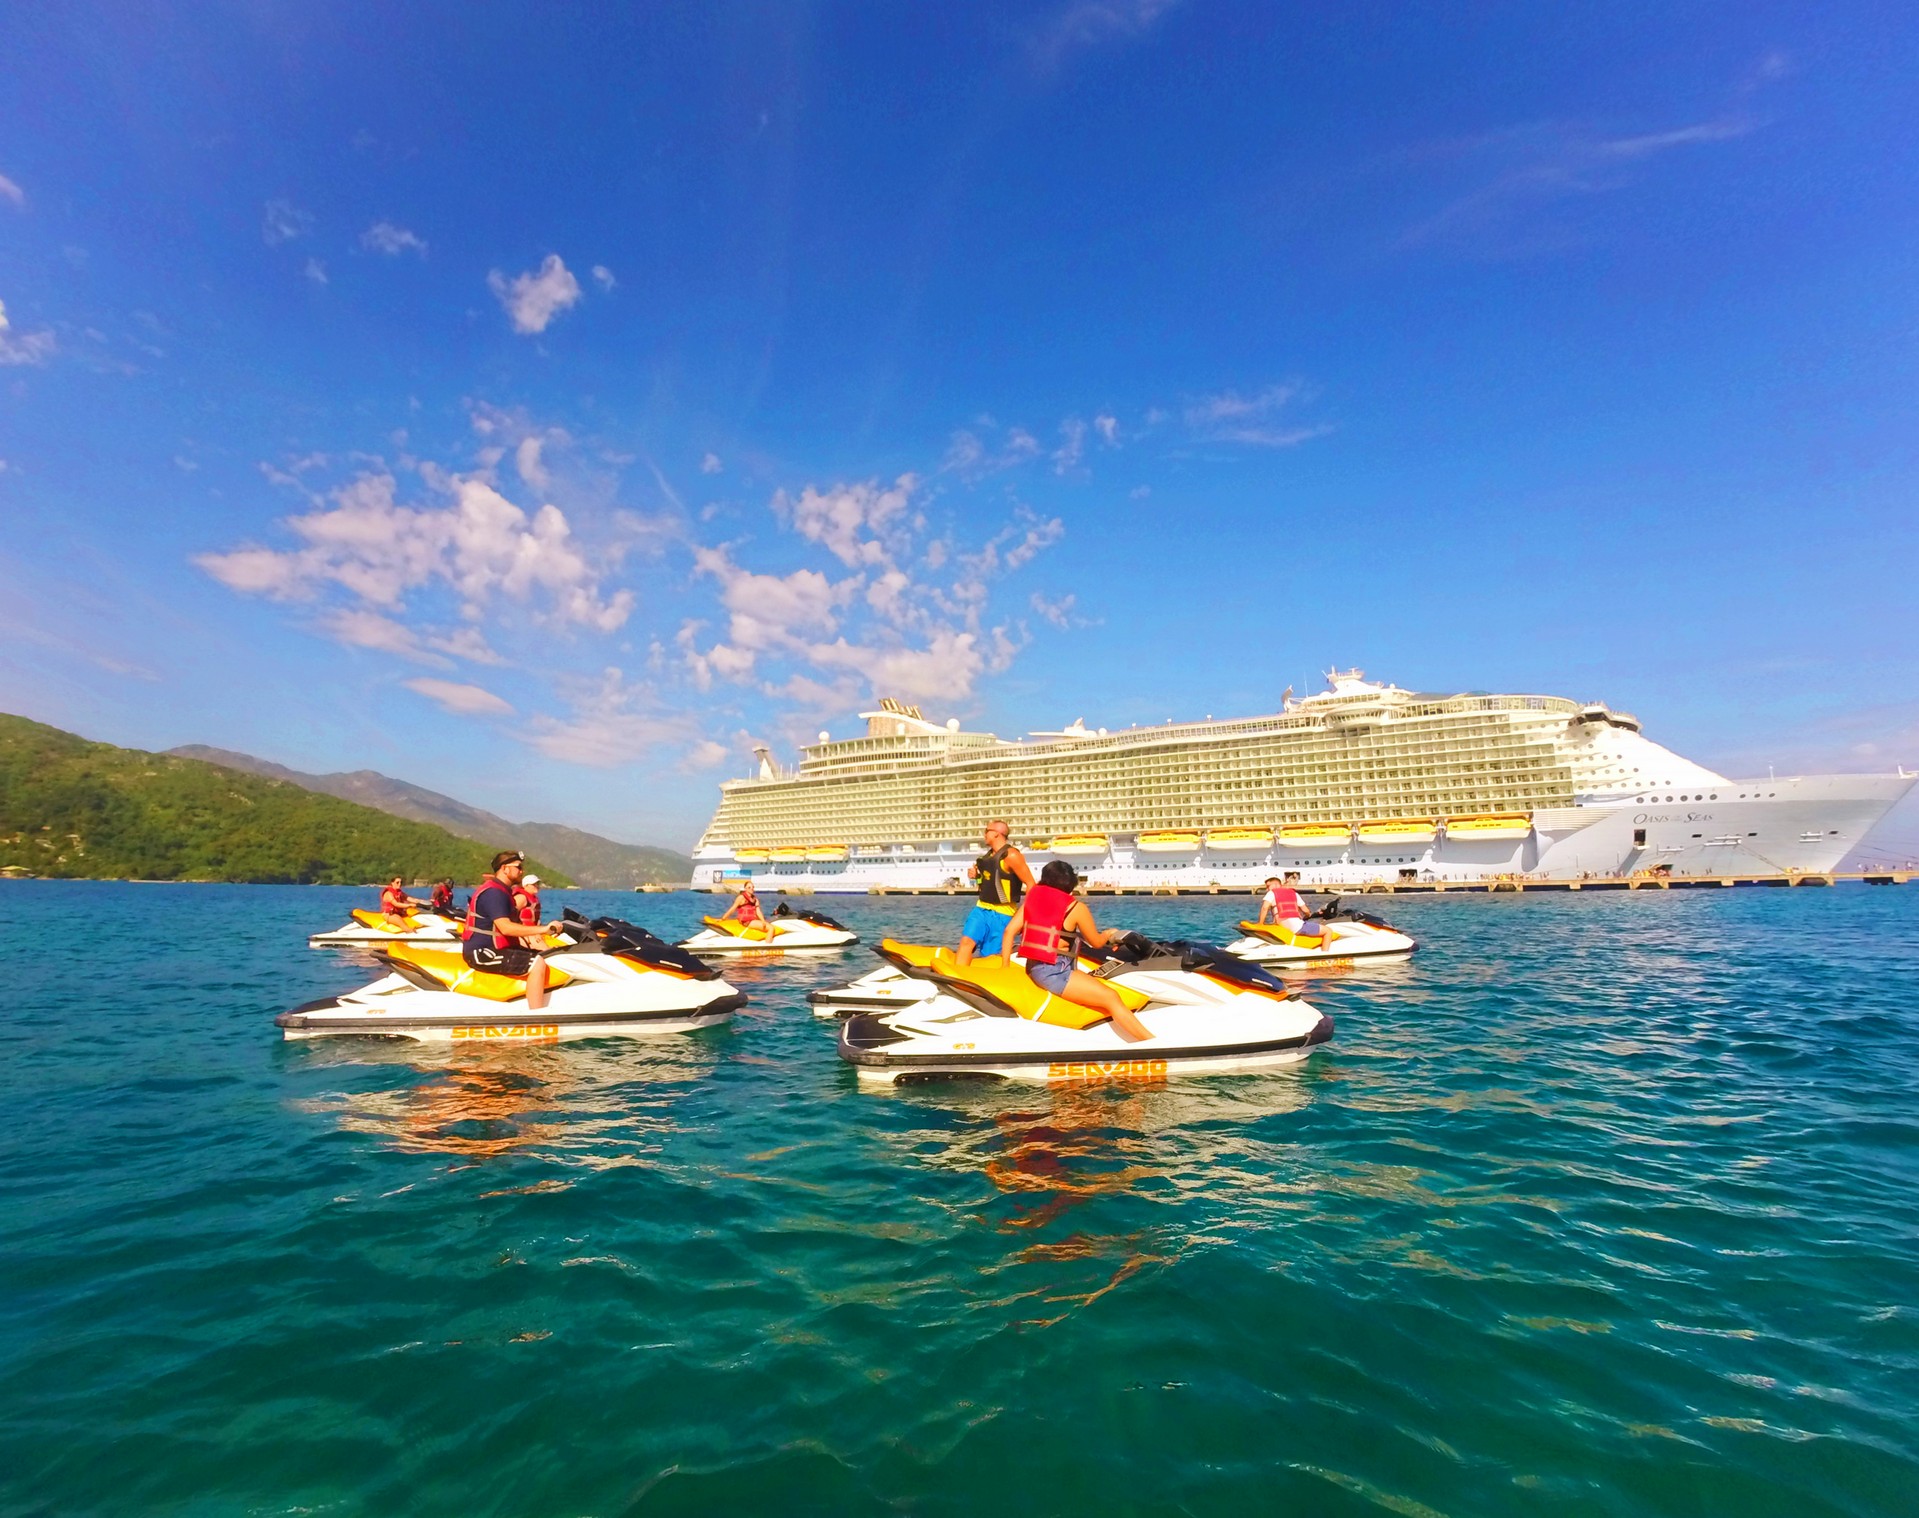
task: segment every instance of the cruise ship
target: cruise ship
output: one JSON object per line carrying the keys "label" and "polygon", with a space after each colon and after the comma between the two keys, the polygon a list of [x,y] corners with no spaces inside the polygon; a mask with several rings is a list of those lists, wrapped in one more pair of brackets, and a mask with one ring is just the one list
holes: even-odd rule
{"label": "cruise ship", "polygon": [[1328,673],[1329,688],[1263,716],[1111,730],[1074,724],[1014,741],[927,719],[919,708],[888,699],[862,715],[864,735],[808,745],[792,770],[757,748],[757,774],[723,783],[720,805],[693,855],[696,887],[751,874],[768,886],[865,893],[871,887],[930,888],[962,881],[987,820],[1003,817],[1036,871],[1047,858],[1065,858],[1094,886],[1251,887],[1272,875],[1297,871],[1303,884],[1327,887],[1410,880],[1829,871],[1909,789],[1915,777],[1900,774],[1730,778],[1685,759],[1643,735],[1637,718],[1604,705],[1548,696],[1414,693],[1349,670]]}

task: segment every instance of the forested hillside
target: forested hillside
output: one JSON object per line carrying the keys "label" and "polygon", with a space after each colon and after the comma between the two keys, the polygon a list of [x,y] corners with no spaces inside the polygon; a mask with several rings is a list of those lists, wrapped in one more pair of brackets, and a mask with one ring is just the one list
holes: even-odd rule
{"label": "forested hillside", "polygon": [[[441,828],[207,762],[98,744],[24,718],[0,714],[0,867],[20,867],[44,877],[360,884],[400,873],[411,881],[451,876],[462,885],[478,880],[495,846],[458,838]],[[571,883],[554,869],[535,866],[553,884]]]}

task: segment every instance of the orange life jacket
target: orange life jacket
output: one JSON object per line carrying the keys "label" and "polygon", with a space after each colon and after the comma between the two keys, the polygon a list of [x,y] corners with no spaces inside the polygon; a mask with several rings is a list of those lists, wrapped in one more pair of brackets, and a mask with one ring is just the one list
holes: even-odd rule
{"label": "orange life jacket", "polygon": [[[510,905],[513,895],[512,889],[493,876],[487,876],[472,890],[461,935],[463,941],[470,940],[483,930],[477,921],[476,914],[482,894],[490,887],[496,887],[505,893]],[[505,950],[513,945],[514,940],[495,930],[491,933],[494,949]]]}
{"label": "orange life jacket", "polygon": [[1025,914],[1023,931],[1017,953],[1028,962],[1048,964],[1057,963],[1063,951],[1062,938],[1065,919],[1075,903],[1075,898],[1069,893],[1043,883],[1035,885],[1026,895],[1023,909]]}

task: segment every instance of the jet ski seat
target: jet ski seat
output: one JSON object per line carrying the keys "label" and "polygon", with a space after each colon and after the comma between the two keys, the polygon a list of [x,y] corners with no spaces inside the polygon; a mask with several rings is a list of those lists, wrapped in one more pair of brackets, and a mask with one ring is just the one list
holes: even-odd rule
{"label": "jet ski seat", "polygon": [[412,931],[418,927],[417,919],[410,913],[405,917],[401,926],[395,927],[387,921],[383,914],[364,909],[352,909],[351,914],[354,920],[369,928],[396,933]]}
{"label": "jet ski seat", "polygon": [[1306,948],[1317,948],[1322,946],[1334,935],[1329,931],[1324,935],[1295,934],[1280,924],[1241,921],[1238,926],[1246,934],[1263,938],[1284,945]]}
{"label": "jet ski seat", "polygon": [[757,941],[771,939],[775,931],[768,923],[743,924],[736,920],[702,915],[701,921],[707,927],[737,937]]}
{"label": "jet ski seat", "polygon": [[[1009,1015],[1073,1029],[1085,1029],[1109,1020],[1107,1013],[1067,1001],[1048,992],[1031,980],[1023,967],[999,956],[978,957],[962,967],[948,948],[902,944],[889,938],[880,943],[879,953],[903,970],[921,979],[930,979],[989,1015]],[[1111,985],[1128,1009],[1136,1011],[1148,1004],[1150,997],[1128,986]]]}
{"label": "jet ski seat", "polygon": [[[460,953],[396,943],[382,953],[390,959],[416,967],[430,976],[448,991],[498,1002],[508,1002],[524,997],[526,986],[522,979],[475,970],[468,966]],[[567,983],[571,979],[561,967],[549,964],[547,984],[549,991]]]}

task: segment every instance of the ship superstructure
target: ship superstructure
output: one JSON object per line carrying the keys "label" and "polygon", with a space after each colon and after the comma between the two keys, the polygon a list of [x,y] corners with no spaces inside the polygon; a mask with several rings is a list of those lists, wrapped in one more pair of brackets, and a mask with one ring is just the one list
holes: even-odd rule
{"label": "ship superstructure", "polygon": [[1373,682],[1351,669],[1329,674],[1329,688],[1264,716],[1107,731],[1083,723],[1013,741],[928,720],[919,708],[888,700],[866,713],[863,736],[804,747],[798,768],[783,770],[761,749],[758,775],[723,783],[721,805],[695,853],[696,884],[748,872],[824,890],[938,885],[964,872],[985,821],[1002,816],[1030,858],[1067,857],[1091,880],[1117,885],[1248,886],[1273,873],[1297,870],[1306,883],[1345,884],[1407,876],[1468,879],[1494,874],[1601,875],[1662,866],[1677,873],[1829,869],[1913,783],[1905,776],[1832,776],[1737,782],[1646,739],[1635,717],[1599,704],[1541,695],[1423,694]]}

